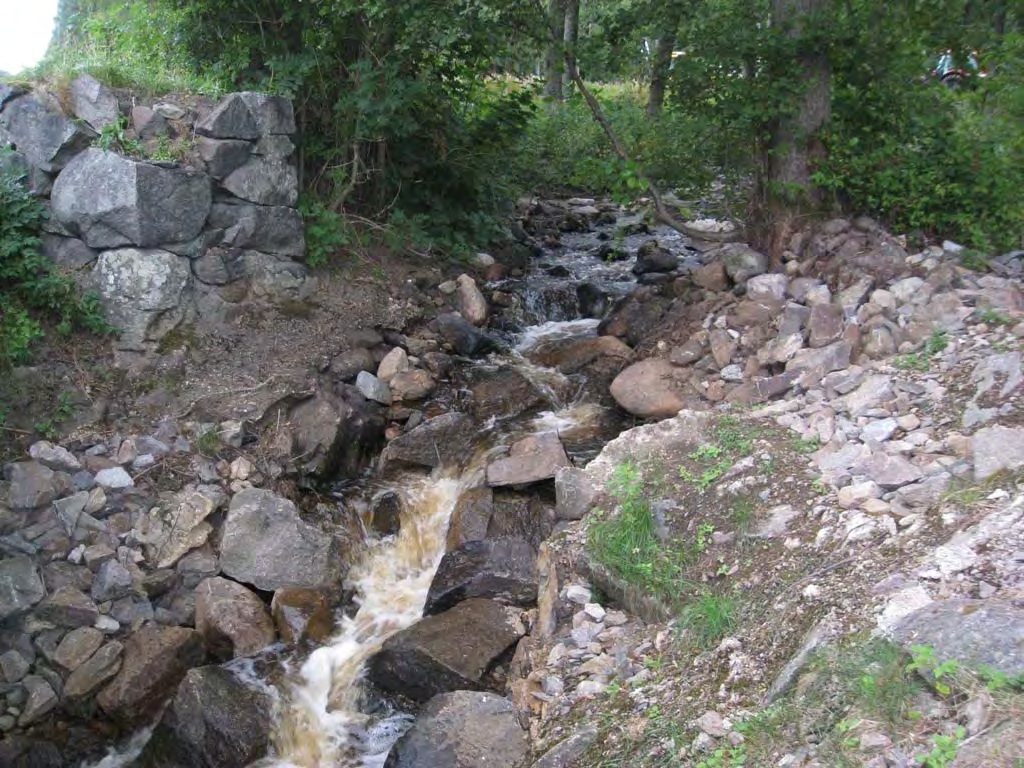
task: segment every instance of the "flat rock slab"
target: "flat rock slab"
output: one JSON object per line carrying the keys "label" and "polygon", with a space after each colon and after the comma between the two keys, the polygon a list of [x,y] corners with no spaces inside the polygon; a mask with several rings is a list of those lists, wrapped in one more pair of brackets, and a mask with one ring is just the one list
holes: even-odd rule
{"label": "flat rock slab", "polygon": [[380,464],[386,470],[397,466],[410,465],[431,467],[459,465],[468,459],[475,431],[472,420],[467,414],[453,412],[435,417],[390,442],[381,455]]}
{"label": "flat rock slab", "polygon": [[529,740],[519,721],[515,705],[509,700],[494,694],[469,691],[456,691],[435,697],[421,710],[413,727],[394,747],[386,764],[390,768],[443,768],[521,768],[527,764]]}
{"label": "flat rock slab", "polygon": [[949,599],[931,603],[902,618],[895,626],[892,636],[906,646],[927,646],[933,648],[938,661],[955,660],[976,669],[986,666],[1002,671],[1011,677],[1024,674],[1024,610],[1008,601],[1000,600]]}
{"label": "flat rock slab", "polygon": [[442,560],[431,584],[424,611],[426,615],[440,613],[469,598],[485,598],[507,604],[526,607],[536,604],[538,587],[537,554],[528,541],[516,538],[494,538],[471,541],[446,554]]}
{"label": "flat rock slab", "polygon": [[570,462],[556,432],[547,432],[527,437],[513,444],[508,457],[492,462],[487,469],[487,484],[493,487],[500,486],[525,485],[554,478],[559,468],[570,466]]}
{"label": "flat rock slab", "polygon": [[486,686],[483,679],[489,668],[525,634],[525,629],[519,620],[519,610],[492,601],[474,598],[462,602],[447,612],[425,618],[411,627],[398,633],[387,640],[378,654],[370,662],[370,677],[374,684],[386,691],[402,695],[418,702],[425,702],[439,694],[459,690],[483,690]]}

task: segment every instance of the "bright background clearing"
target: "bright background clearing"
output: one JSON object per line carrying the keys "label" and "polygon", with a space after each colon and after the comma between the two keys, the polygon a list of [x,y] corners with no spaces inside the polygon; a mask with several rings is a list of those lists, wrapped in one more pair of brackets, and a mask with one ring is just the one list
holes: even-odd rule
{"label": "bright background clearing", "polygon": [[52,36],[58,0],[0,0],[0,17],[3,21],[0,25],[0,70],[10,74],[18,74],[24,69],[35,65],[44,55]]}

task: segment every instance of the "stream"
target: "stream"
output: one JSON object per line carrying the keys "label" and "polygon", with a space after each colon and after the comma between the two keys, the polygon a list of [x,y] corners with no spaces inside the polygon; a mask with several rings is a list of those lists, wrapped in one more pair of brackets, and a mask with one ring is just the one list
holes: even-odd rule
{"label": "stream", "polygon": [[[566,375],[531,361],[531,352],[549,345],[596,336],[601,316],[583,317],[579,286],[589,285],[608,298],[597,307],[606,316],[617,298],[627,295],[637,284],[632,270],[638,245],[654,237],[684,260],[690,256],[683,237],[667,229],[617,239],[615,246],[629,253],[629,259],[604,263],[591,253],[611,237],[616,225],[608,225],[591,232],[564,234],[561,247],[536,258],[525,276],[483,286],[486,296],[498,292],[516,297],[491,323],[507,348],[483,360],[461,360],[455,378],[460,383],[476,372],[514,369],[543,394],[546,404],[517,416],[495,416],[479,427],[474,454],[458,468],[442,467],[427,475],[410,472],[388,481],[371,478],[346,487],[341,502],[365,510],[382,494],[397,494],[403,501],[399,534],[380,538],[369,532],[366,550],[345,581],[354,591],[355,612],[341,618],[330,641],[305,657],[271,661],[272,672],[263,675],[261,685],[272,685],[277,706],[272,738],[274,756],[254,764],[260,768],[334,768],[354,766],[381,768],[395,742],[411,727],[413,716],[396,708],[365,684],[366,664],[389,637],[420,620],[434,573],[446,551],[449,525],[457,502],[464,492],[484,484],[488,462],[515,440],[534,433],[557,431],[572,461],[580,466],[596,456],[602,446],[628,425],[620,412],[605,404],[583,374]],[[129,764],[140,748],[138,736],[130,749],[104,759],[94,768],[115,768]]]}

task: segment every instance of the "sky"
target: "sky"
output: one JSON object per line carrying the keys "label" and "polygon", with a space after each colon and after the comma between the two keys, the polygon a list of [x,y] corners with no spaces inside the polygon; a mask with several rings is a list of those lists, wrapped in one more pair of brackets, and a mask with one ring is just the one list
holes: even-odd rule
{"label": "sky", "polygon": [[44,56],[52,35],[58,0],[0,0],[0,64],[0,70],[12,74],[18,74],[21,70],[35,65]]}

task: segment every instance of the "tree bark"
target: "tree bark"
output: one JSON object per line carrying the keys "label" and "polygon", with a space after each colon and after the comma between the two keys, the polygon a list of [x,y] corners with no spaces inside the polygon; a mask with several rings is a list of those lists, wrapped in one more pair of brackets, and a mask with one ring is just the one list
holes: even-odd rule
{"label": "tree bark", "polygon": [[573,83],[572,71],[577,65],[576,51],[579,33],[580,0],[567,0],[563,28],[563,43],[565,47],[567,64],[563,74],[561,92],[563,100],[571,95]]}
{"label": "tree bark", "polygon": [[649,119],[655,119],[660,116],[665,98],[668,78],[672,62],[672,54],[676,44],[678,29],[681,19],[681,13],[677,3],[671,3],[667,13],[664,30],[658,40],[652,66],[648,103],[646,107],[646,114]]}
{"label": "tree bark", "polygon": [[830,0],[773,0],[773,23],[797,42],[798,53],[784,77],[797,72],[801,87],[789,110],[774,121],[763,167],[765,171],[761,178],[760,204],[767,217],[768,245],[774,263],[780,262],[783,251],[801,218],[822,205],[822,194],[812,181],[813,172],[825,155],[824,137],[830,118],[831,90],[829,61],[826,52],[813,49],[810,42],[801,44],[809,17],[827,9]]}
{"label": "tree bark", "polygon": [[564,28],[567,12],[567,0],[549,0],[548,9],[548,25],[552,33],[549,40],[546,61],[546,77],[545,96],[560,101],[563,97],[563,74],[565,67],[565,59],[562,48],[563,40],[563,34],[553,34],[557,29],[560,33]]}

